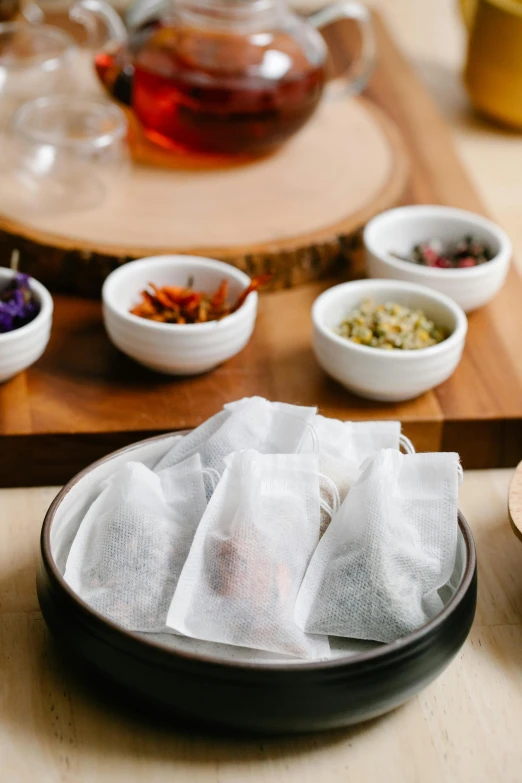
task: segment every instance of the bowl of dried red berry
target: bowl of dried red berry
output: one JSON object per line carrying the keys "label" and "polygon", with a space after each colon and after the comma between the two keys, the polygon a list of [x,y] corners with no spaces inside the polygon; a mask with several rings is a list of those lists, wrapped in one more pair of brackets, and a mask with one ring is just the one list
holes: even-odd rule
{"label": "bowl of dried red berry", "polygon": [[29,276],[6,268],[0,268],[0,382],[6,381],[31,365],[43,354],[48,342],[52,323],[53,303],[52,297],[45,287]]}
{"label": "bowl of dried red berry", "polygon": [[117,348],[139,363],[155,371],[175,375],[188,375],[206,372],[234,356],[246,346],[253,332],[257,311],[257,289],[267,281],[268,275],[251,280],[246,274],[228,264],[211,259],[194,256],[171,255],[145,258],[125,264],[110,274],[104,284],[102,292],[104,321],[109,338]]}
{"label": "bowl of dried red berry", "polygon": [[400,280],[426,285],[450,297],[468,313],[486,304],[498,293],[506,278],[512,253],[511,243],[505,232],[493,222],[477,214],[456,208],[434,205],[417,205],[393,209],[382,213],[369,222],[364,231],[364,242],[366,254],[366,269],[369,277]]}

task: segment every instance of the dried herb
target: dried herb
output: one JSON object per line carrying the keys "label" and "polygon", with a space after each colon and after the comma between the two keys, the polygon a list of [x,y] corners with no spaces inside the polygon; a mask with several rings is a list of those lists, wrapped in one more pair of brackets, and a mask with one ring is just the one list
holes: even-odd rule
{"label": "dried herb", "polygon": [[236,311],[244,302],[249,294],[263,286],[271,277],[270,273],[254,278],[248,287],[243,291],[234,304],[227,304],[228,288],[228,281],[224,279],[213,294],[193,291],[191,278],[186,287],[172,286],[164,286],[160,288],[151,283],[141,294],[142,300],[129,311],[134,315],[161,323],[180,324],[193,324],[219,320]]}
{"label": "dried herb", "polygon": [[0,333],[6,333],[17,329],[27,324],[33,320],[38,313],[40,308],[29,286],[29,276],[21,273],[16,273],[6,288],[0,291]]}
{"label": "dried herb", "polygon": [[358,308],[352,310],[345,320],[334,331],[341,336],[361,345],[389,350],[397,349],[404,350],[412,350],[426,348],[445,340],[446,335],[444,331],[427,318],[422,310],[413,310],[397,303],[388,303],[376,305],[371,299],[365,299]]}
{"label": "dried herb", "polygon": [[409,255],[405,257],[393,252],[389,254],[402,260],[429,267],[445,269],[466,268],[478,266],[491,260],[495,256],[488,244],[468,235],[455,244],[444,247],[441,240],[433,239],[415,245]]}

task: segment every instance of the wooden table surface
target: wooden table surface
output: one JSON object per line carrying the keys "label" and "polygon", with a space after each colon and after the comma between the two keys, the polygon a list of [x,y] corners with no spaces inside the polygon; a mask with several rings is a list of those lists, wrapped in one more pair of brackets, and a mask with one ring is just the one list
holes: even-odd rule
{"label": "wooden table surface", "polygon": [[246,740],[209,739],[146,720],[106,700],[97,693],[89,693],[80,678],[73,674],[51,641],[38,609],[34,580],[35,561],[41,520],[56,488],[1,490],[0,561],[0,779],[6,783],[263,783],[491,783],[521,783],[522,751],[518,736],[522,722],[522,544],[515,538],[507,520],[506,495],[511,470],[469,472],[461,489],[461,507],[472,526],[478,550],[479,574],[479,601],[475,623],[463,650],[439,679],[418,696],[393,713],[359,727],[297,738]]}
{"label": "wooden table surface", "polygon": [[[382,781],[389,783],[519,783],[522,778],[522,746],[518,737],[522,721],[522,546],[510,529],[507,512],[507,490],[512,470],[468,472],[461,490],[461,507],[473,528],[479,559],[479,599],[475,624],[463,650],[442,676],[419,696],[391,714],[360,727],[300,738],[238,742],[197,736],[145,720],[87,690],[70,670],[51,642],[38,609],[34,584],[35,560],[42,517],[57,488],[0,490],[0,780],[9,783],[298,783],[332,783]],[[520,264],[522,257],[522,178],[522,137],[492,128],[469,114],[457,74],[464,40],[453,0],[381,0],[373,3],[384,13],[390,28],[432,90],[450,123],[461,155],[492,216],[510,232]]]}

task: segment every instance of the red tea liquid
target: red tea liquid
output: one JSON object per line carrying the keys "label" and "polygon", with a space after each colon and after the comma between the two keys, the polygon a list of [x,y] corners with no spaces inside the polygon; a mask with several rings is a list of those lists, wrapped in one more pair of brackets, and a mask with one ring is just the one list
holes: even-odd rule
{"label": "red tea liquid", "polygon": [[311,65],[294,40],[280,34],[261,34],[248,37],[169,28],[155,28],[133,59],[132,71],[124,65],[124,53],[98,56],[96,63],[99,77],[115,97],[131,104],[148,137],[163,146],[236,155],[262,154],[278,146],[303,125],[315,110],[321,95],[325,79],[324,64]]}

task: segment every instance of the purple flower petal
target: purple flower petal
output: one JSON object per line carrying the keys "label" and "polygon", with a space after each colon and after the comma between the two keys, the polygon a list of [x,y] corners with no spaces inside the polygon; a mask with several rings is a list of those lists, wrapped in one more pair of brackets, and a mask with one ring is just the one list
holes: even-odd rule
{"label": "purple flower petal", "polygon": [[38,313],[40,309],[39,303],[35,300],[29,285],[29,276],[25,274],[17,273],[5,289],[0,292],[0,333],[8,332],[18,328],[28,323],[34,319]]}

